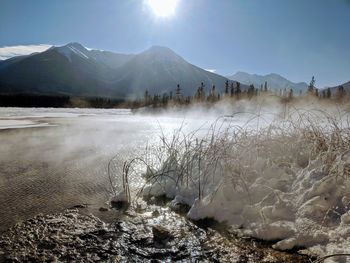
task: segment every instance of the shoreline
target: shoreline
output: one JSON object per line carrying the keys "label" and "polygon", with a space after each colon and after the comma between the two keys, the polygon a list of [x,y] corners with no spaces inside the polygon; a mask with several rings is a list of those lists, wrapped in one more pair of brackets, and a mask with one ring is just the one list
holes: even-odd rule
{"label": "shoreline", "polygon": [[[49,261],[106,262],[147,262],[153,260],[170,260],[174,262],[184,260],[206,262],[216,261],[223,262],[309,262],[309,257],[295,252],[283,252],[272,249],[268,243],[251,239],[238,238],[227,231],[227,235],[222,233],[213,225],[206,226],[192,221],[164,206],[151,205],[141,211],[136,211],[131,208],[125,211],[124,216],[116,219],[109,224],[94,215],[83,215],[84,209],[68,209],[61,213],[45,215],[38,215],[33,218],[17,224],[3,233],[0,243],[0,262],[33,261]],[[114,209],[104,212],[108,213]]]}

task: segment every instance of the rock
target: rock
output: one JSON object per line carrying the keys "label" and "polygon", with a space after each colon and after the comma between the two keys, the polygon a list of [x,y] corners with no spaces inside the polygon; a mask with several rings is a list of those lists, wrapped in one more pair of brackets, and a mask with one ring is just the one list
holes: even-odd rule
{"label": "rock", "polygon": [[113,200],[111,201],[111,205],[114,209],[115,208],[119,210],[126,210],[129,206],[130,204],[128,202],[124,201],[117,201]]}
{"label": "rock", "polygon": [[165,216],[156,219],[147,215],[133,213],[136,217],[124,214],[122,218],[118,218],[111,225],[107,225],[98,218],[92,215],[85,215],[70,210],[55,215],[37,216],[33,219],[19,223],[0,236],[0,262],[118,262],[213,262],[232,262],[236,259],[240,262],[264,262],[268,263],[277,262],[292,263],[296,262],[305,263],[310,262],[308,257],[295,254],[285,253],[273,250],[266,245],[262,245],[256,241],[252,242],[221,234],[215,230],[202,229],[184,217],[168,210],[162,211]]}
{"label": "rock", "polygon": [[109,211],[109,209],[105,207],[101,207],[100,206],[99,211],[104,212]]}
{"label": "rock", "polygon": [[154,210],[152,213],[153,218],[154,217],[158,217],[160,214],[161,213],[157,210]]}
{"label": "rock", "polygon": [[73,206],[69,209],[81,209],[86,208],[89,206],[86,204],[78,204]]}
{"label": "rock", "polygon": [[159,243],[166,243],[170,240],[174,238],[174,237],[166,227],[158,225],[154,225],[153,227],[152,225],[152,230],[154,242],[155,241]]}

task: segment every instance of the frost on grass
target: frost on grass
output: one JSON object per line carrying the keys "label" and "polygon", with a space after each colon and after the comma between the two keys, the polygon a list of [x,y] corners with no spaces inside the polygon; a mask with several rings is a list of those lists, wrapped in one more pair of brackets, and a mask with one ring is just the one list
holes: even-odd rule
{"label": "frost on grass", "polygon": [[173,200],[172,204],[182,203],[190,206],[188,217],[195,220],[206,218],[213,218],[221,222],[225,222],[236,230],[238,234],[275,242],[274,248],[282,250],[304,247],[313,253],[320,255],[350,252],[350,131],[348,123],[340,113],[338,118],[330,117],[325,113],[317,111],[307,111],[295,110],[287,117],[259,127],[259,117],[253,119],[254,125],[234,126],[234,120],[228,117],[220,119],[212,125],[207,134],[196,132],[184,134],[179,130],[170,138],[163,135],[159,145],[147,148],[146,156],[142,161],[147,170],[144,176],[146,183],[139,192],[145,197],[165,195]]}

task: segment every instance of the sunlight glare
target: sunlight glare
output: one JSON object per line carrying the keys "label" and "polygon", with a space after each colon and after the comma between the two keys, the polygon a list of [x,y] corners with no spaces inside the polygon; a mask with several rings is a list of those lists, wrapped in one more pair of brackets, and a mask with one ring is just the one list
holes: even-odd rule
{"label": "sunlight glare", "polygon": [[145,0],[146,5],[148,6],[157,17],[169,17],[174,15],[176,10],[177,5],[179,1],[180,0]]}

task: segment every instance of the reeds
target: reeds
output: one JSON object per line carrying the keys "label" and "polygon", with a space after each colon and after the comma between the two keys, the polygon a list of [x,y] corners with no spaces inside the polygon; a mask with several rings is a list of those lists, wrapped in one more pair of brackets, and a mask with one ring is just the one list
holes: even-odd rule
{"label": "reeds", "polygon": [[[350,145],[350,132],[349,127],[341,114],[335,117],[318,110],[289,109],[288,113],[285,118],[280,118],[268,122],[262,114],[246,114],[248,120],[245,124],[237,125],[236,120],[239,114],[232,115],[218,118],[205,132],[201,129],[185,134],[182,127],[175,131],[171,136],[166,136],[162,131],[158,145],[147,146],[146,151],[124,163],[122,173],[122,184],[116,187],[127,195],[127,200],[132,201],[130,186],[135,193],[134,197],[153,195],[168,195],[169,198],[173,198],[182,191],[193,191],[192,201],[196,198],[200,199],[209,195],[213,196],[219,191],[223,184],[230,184],[233,191],[240,190],[245,191],[250,199],[249,187],[263,171],[257,169],[257,161],[263,160],[265,168],[272,165],[283,168],[286,172],[295,173],[290,167],[304,168],[314,159],[321,158],[324,165],[324,171],[338,177],[349,178],[350,164],[340,161],[349,153]],[[136,189],[129,184],[129,177],[139,177],[143,177],[144,184]],[[145,172],[141,175],[142,168]],[[257,200],[249,200],[253,203]],[[268,187],[262,184],[261,187]]]}

